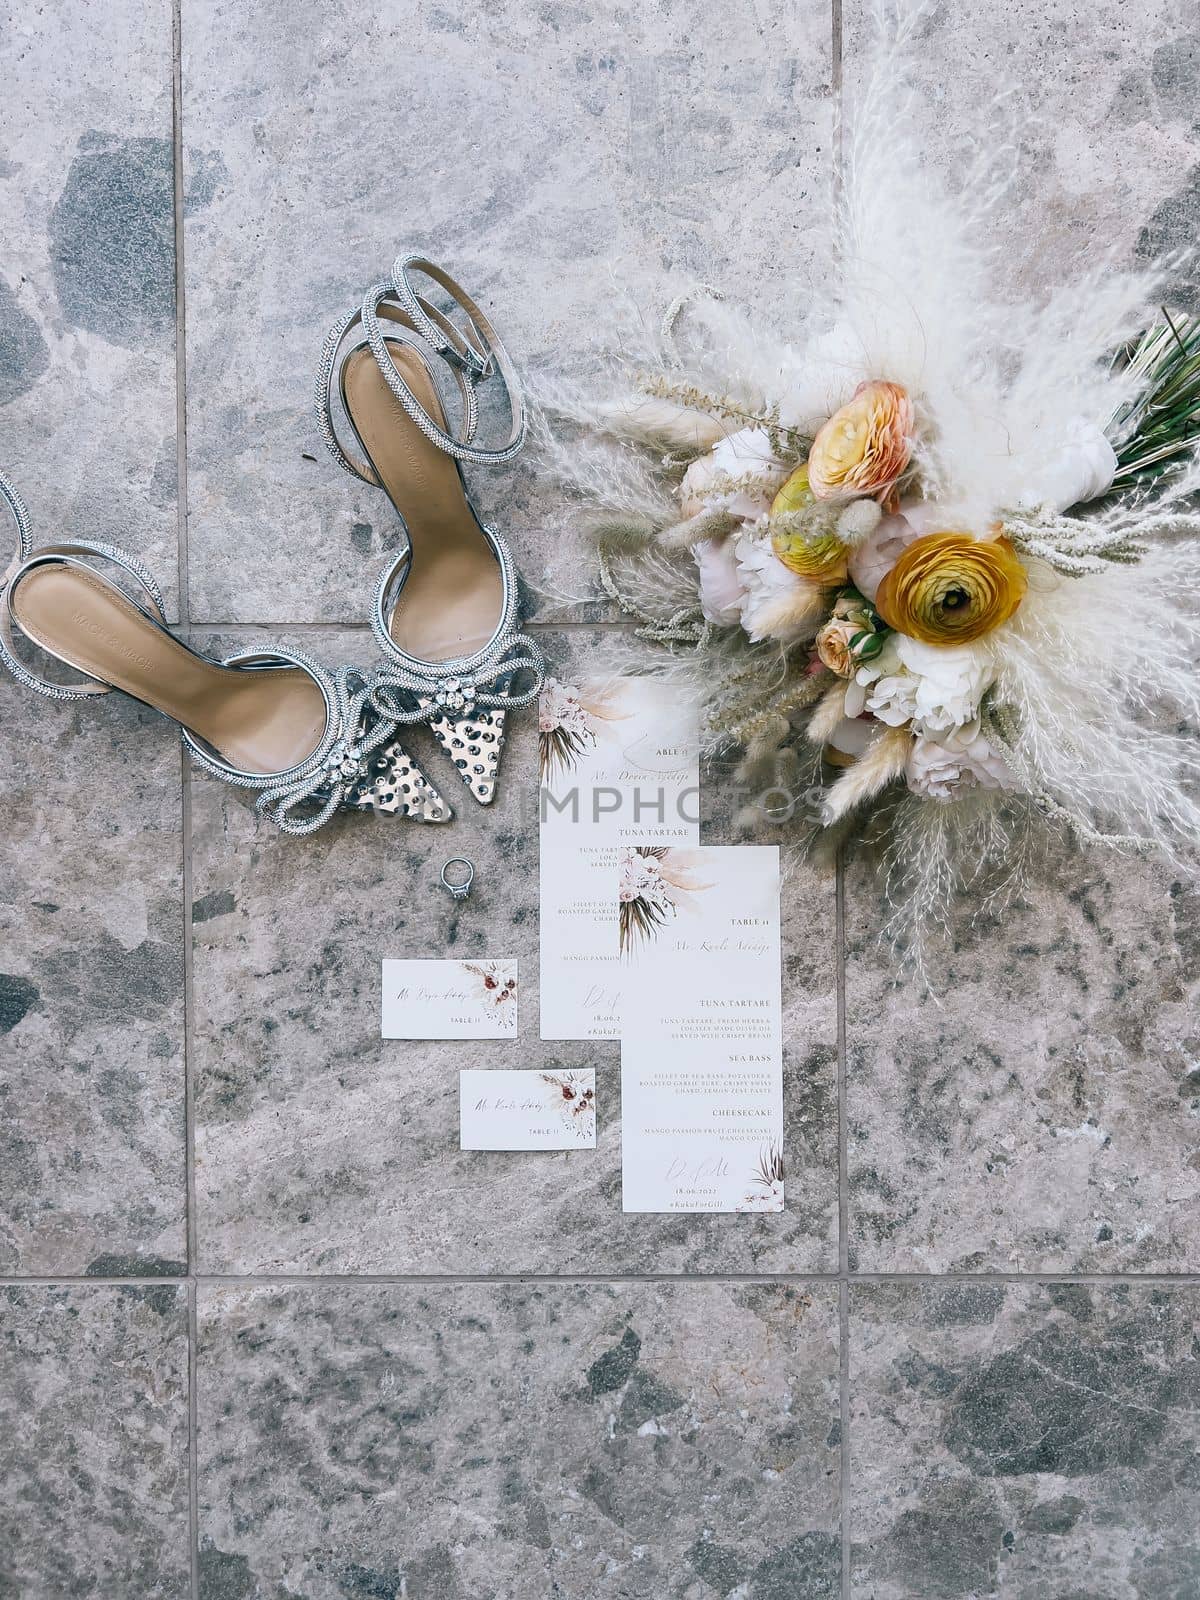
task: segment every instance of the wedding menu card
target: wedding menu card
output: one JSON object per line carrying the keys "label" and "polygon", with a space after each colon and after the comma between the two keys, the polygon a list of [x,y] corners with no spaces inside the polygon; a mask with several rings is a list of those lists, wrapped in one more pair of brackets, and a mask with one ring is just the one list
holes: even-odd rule
{"label": "wedding menu card", "polygon": [[382,1037],[411,1040],[513,1039],[517,1033],[518,981],[516,960],[410,960],[384,960],[382,964]]}
{"label": "wedding menu card", "polygon": [[551,1150],[596,1147],[595,1077],[594,1069],[512,1070],[465,1069],[460,1072],[460,1145],[463,1150]]}
{"label": "wedding menu card", "polygon": [[617,952],[618,921],[611,886],[621,846],[632,839],[664,845],[699,841],[699,736],[697,711],[675,687],[653,678],[615,675],[567,685],[548,678],[539,701],[540,796],[541,1038],[548,1040],[617,1038],[619,1031],[621,966]]}
{"label": "wedding menu card", "polygon": [[777,846],[683,847],[642,844],[624,846],[612,886],[619,895],[619,938],[622,978],[623,1209],[627,1212],[778,1212],[784,1207],[779,855]]}

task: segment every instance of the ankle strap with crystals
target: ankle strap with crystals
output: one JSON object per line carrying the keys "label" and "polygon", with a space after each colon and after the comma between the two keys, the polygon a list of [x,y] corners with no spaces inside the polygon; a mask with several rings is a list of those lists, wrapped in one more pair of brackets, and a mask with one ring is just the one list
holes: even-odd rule
{"label": "ankle strap with crystals", "polygon": [[[494,465],[509,461],[524,445],[528,419],[517,372],[489,319],[470,295],[445,271],[418,254],[407,253],[396,258],[389,278],[367,290],[359,307],[332,327],[323,349],[316,380],[315,409],[322,438],[339,466],[377,487],[379,479],[368,461],[357,459],[338,436],[334,419],[333,386],[342,364],[342,348],[352,330],[361,325],[369,348],[391,393],[430,442],[457,460]],[[388,339],[410,346],[428,361],[439,357],[451,368],[462,396],[463,414],[457,433],[451,434],[427,410],[405,382],[388,352]],[[506,390],[511,417],[510,436],[504,445],[491,449],[474,443],[479,414],[477,386],[497,378]],[[441,287],[466,318],[467,328],[461,329],[413,286],[413,273],[420,273]]]}

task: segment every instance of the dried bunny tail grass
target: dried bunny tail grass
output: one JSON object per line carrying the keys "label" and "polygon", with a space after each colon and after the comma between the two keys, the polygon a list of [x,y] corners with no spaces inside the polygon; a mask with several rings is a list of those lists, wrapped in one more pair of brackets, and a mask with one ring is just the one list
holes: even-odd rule
{"label": "dried bunny tail grass", "polygon": [[829,790],[821,820],[835,822],[865,802],[874,798],[885,788],[903,774],[912,744],[912,737],[906,728],[884,728],[851,766],[845,769]]}
{"label": "dried bunny tail grass", "polygon": [[742,527],[742,519],[718,506],[705,510],[690,518],[675,523],[658,531],[657,538],[660,545],[666,549],[677,551],[691,550],[694,545],[703,540],[722,540]]}
{"label": "dried bunny tail grass", "polygon": [[805,731],[808,742],[819,747],[824,747],[845,717],[845,704],[847,684],[839,679],[824,694],[808,723]]}
{"label": "dried bunny tail grass", "polygon": [[632,375],[614,375],[615,394],[603,399],[595,390],[584,391],[577,383],[543,374],[531,383],[526,397],[534,420],[533,435],[541,450],[554,444],[554,425],[566,425],[574,432],[636,445],[662,456],[663,452],[679,457],[681,465],[706,451],[733,430],[716,418],[670,400],[634,390]]}
{"label": "dried bunny tail grass", "polygon": [[653,447],[680,451],[694,457],[708,450],[731,431],[731,425],[714,415],[680,404],[671,398],[659,398],[653,394],[639,393],[600,403],[596,407],[597,422],[615,436]]}
{"label": "dried bunny tail grass", "polygon": [[783,592],[770,602],[764,602],[755,608],[755,630],[794,643],[812,638],[828,616],[830,603],[827,594],[815,584],[804,583],[791,590]]}

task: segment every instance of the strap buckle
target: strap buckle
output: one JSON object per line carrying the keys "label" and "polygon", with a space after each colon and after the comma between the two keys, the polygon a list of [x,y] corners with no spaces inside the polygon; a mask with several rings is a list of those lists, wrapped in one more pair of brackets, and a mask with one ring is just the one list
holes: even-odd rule
{"label": "strap buckle", "polygon": [[472,384],[486,380],[497,370],[492,348],[476,321],[463,306],[463,310],[470,328],[469,334],[457,326],[448,315],[437,308],[425,296],[413,294],[412,298],[420,314],[419,319],[413,318],[415,329],[441,358],[463,375]]}
{"label": "strap buckle", "polygon": [[461,349],[449,341],[439,353],[453,366],[463,373],[468,380],[473,383],[484,381],[492,376],[496,369],[490,350],[484,357],[464,337],[464,344]]}

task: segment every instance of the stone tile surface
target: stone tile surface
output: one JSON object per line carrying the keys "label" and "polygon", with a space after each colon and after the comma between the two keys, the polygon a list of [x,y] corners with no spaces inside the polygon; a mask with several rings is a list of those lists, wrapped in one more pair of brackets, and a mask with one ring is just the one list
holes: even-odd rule
{"label": "stone tile surface", "polygon": [[0,839],[0,1215],[0,1274],[135,1274],[183,1271],[185,1258],[182,863],[180,833],[180,758],[176,734],[162,718],[116,695],[88,702],[52,705],[5,678],[0,683],[0,745],[8,826]]}
{"label": "stone tile surface", "polygon": [[177,576],[174,193],[171,3],[84,5],[76,0],[62,6],[6,6],[0,16],[5,93],[0,98],[0,206],[6,242],[0,268],[0,427],[2,466],[24,492],[40,542],[66,538],[101,539],[144,555],[171,596]]}
{"label": "stone tile surface", "polygon": [[[1005,268],[1023,292],[1115,259],[1152,258],[1192,242],[1200,188],[1200,134],[1195,97],[1200,21],[1190,0],[1142,0],[1134,7],[1115,0],[1012,0],[1003,6],[932,0],[917,22],[923,151],[956,184],[964,171],[963,142],[973,136],[981,148],[1004,146],[1015,124],[1021,127],[1011,150],[1014,181],[997,226]],[[871,0],[846,0],[843,8],[846,117],[852,118],[871,35]],[[1195,282],[1184,272],[1179,297],[1195,305]]]}
{"label": "stone tile surface", "polygon": [[[1195,908],[1164,872],[1064,850],[1033,891],[1033,906],[977,934],[965,930],[942,978],[942,1007],[890,988],[887,957],[870,943],[881,916],[878,886],[860,869],[849,879],[850,950],[847,983],[851,1264],[865,1270],[1026,1269],[1099,1271],[1197,1268],[1200,1240],[1188,1214],[1197,1185],[1189,984],[1194,980]],[[1114,258],[1122,263],[1161,251],[1194,226],[1200,130],[1195,113],[1196,65],[1200,44],[1195,7],[1166,0],[1140,5],[1017,2],[1003,7],[931,5],[918,14],[916,79],[926,159],[953,187],[962,181],[965,147],[1004,147],[1012,114],[1023,120],[1021,138],[1011,152],[1015,182],[995,222],[1002,275],[1026,295]],[[847,119],[852,122],[868,57],[870,4],[848,0],[843,12]],[[1188,283],[1179,280],[1171,292],[1187,301]]]}
{"label": "stone tile surface", "polygon": [[[786,988],[788,1208],[783,1217],[626,1217],[621,1214],[618,1046],[540,1042],[537,994],[537,860],[535,724],[519,712],[504,755],[498,799],[488,811],[477,807],[421,732],[410,741],[460,813],[447,827],[351,816],[305,842],[257,826],[247,800],[220,784],[193,778],[194,1069],[196,1074],[197,1217],[202,1271],[433,1272],[820,1271],[836,1264],[836,1025],[832,875],[805,868],[789,892],[789,951],[801,952],[800,926],[830,954],[826,962],[789,959]],[[463,1153],[458,1150],[458,1068],[556,1064],[598,1066],[599,1147],[594,1153]],[[383,956],[515,957],[521,962],[523,994],[519,1042],[412,1043],[380,1040],[379,983]],[[552,633],[545,642],[553,660],[578,665],[606,659],[603,637]],[[444,860],[459,853],[474,860],[478,872],[470,900],[454,904],[437,881]],[[343,648],[339,635],[321,634],[330,651]],[[346,651],[364,650],[362,638],[347,638]]]}
{"label": "stone tile surface", "polygon": [[1009,911],[1002,924],[961,929],[957,948],[945,959],[940,997],[916,998],[909,986],[894,984],[891,955],[876,941],[881,903],[875,881],[859,863],[849,877],[847,986],[849,1227],[852,1269],[867,1271],[1196,1271],[1200,1265],[1200,1229],[1196,1225],[1198,1088],[1195,1055],[1197,898],[1162,869],[1065,850],[1031,890],[1031,905]]}
{"label": "stone tile surface", "polygon": [[693,1600],[736,1592],[750,1600],[832,1600],[839,1592],[836,1291],[768,1284],[563,1284],[290,1286],[203,1289],[199,1353],[201,1600],[304,1594],[310,1600],[389,1595],[414,1600],[540,1600],[569,1595],[572,1600]]}
{"label": "stone tile surface", "polygon": [[[796,866],[785,889],[788,1209],[783,1218],[622,1217],[618,1048],[538,1040],[534,723],[518,716],[496,807],[479,811],[423,734],[411,742],[460,812],[451,828],[347,818],[308,842],[281,838],[224,785],[189,777],[194,1001],[188,1017],[199,1279],[199,1600],[828,1600],[841,1592],[836,928],[832,874]],[[834,131],[834,21],[822,0],[733,12],[696,1],[378,7],[361,0],[181,0],[190,575],[194,643],[247,647],[260,620],[328,659],[369,656],[368,597],[399,530],[386,502],[325,459],[308,409],[313,368],[327,325],[404,246],[422,247],[464,278],[531,375],[583,375],[626,290],[653,312],[683,280],[712,282],[784,328],[822,257]],[[1197,1283],[1138,1278],[1200,1271],[1195,897],[1165,870],[1061,850],[1003,927],[960,928],[937,1004],[893,987],[874,880],[853,860],[845,878],[852,1594],[865,1600],[1186,1600],[1196,1595]],[[0,872],[0,1599],[189,1596],[188,1297],[182,1286],[14,1283],[13,1278],[176,1276],[188,1270],[180,757],[170,728],[126,702],[54,708],[0,683],[6,829]],[[102,537],[145,553],[173,597],[177,557],[172,4],[1,7],[0,462],[25,489],[40,537]],[[1041,117],[1014,153],[1018,182],[999,225],[1014,287],[1194,241],[1200,196],[1200,27],[1192,0],[933,1],[918,24],[929,163],[960,182],[955,131],[1003,144],[997,86]],[[384,955],[518,955],[526,998],[517,1046],[383,1042],[378,1038],[379,962]],[[458,1067],[542,1063],[599,1067],[600,1147],[561,1155],[457,1151]],[[509,470],[471,474],[483,513],[510,532],[541,624],[605,620],[572,511],[528,453]],[[542,628],[552,658],[571,676],[609,661],[611,629]],[[844,0],[841,64],[850,116],[862,79],[867,0]],[[456,907],[436,882],[443,860],[460,852],[478,864],[474,896]],[[728,804],[712,790],[705,836],[729,839]],[[217,1275],[293,1274],[313,1281],[214,1283]],[[1197,307],[1197,278],[1182,268],[1170,295]],[[1046,1284],[996,1274],[1076,1274]]]}
{"label": "stone tile surface", "polygon": [[[398,541],[396,518],[381,495],[340,472],[325,455],[308,410],[316,362],[327,328],[385,274],[399,248],[421,248],[460,278],[496,323],[521,367],[574,373],[632,273],[655,284],[647,304],[667,306],[669,273],[721,284],[733,295],[763,296],[768,273],[787,285],[811,255],[806,219],[827,213],[831,116],[831,19],[823,0],[749,12],[737,29],[701,0],[533,6],[514,0],[467,10],[424,0],[396,9],[357,0],[277,0],[247,8],[230,0],[185,0],[183,29],[190,536],[194,615],[203,621],[360,619],[379,556]],[[539,479],[527,454],[512,472],[474,471],[483,514],[508,530],[527,574],[577,614],[595,590],[560,495]]]}
{"label": "stone tile surface", "polygon": [[1200,1591],[1200,1557],[1196,1545],[1199,1291],[1196,1286],[958,1283],[851,1287],[851,1594],[871,1600],[1182,1600]]}
{"label": "stone tile surface", "polygon": [[186,1290],[169,1284],[141,1289],[82,1285],[71,1287],[0,1287],[0,1571],[0,1594],[7,1600],[60,1600],[67,1595],[144,1600],[181,1600],[189,1594]]}

